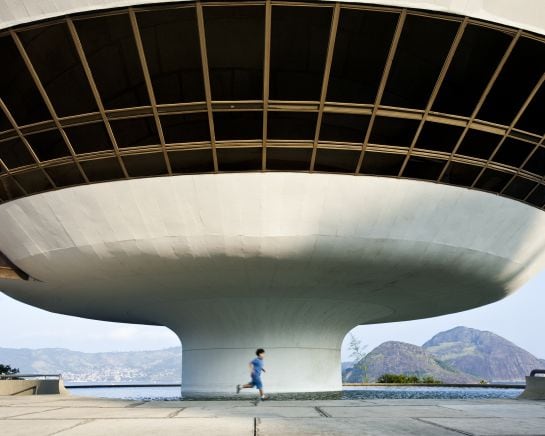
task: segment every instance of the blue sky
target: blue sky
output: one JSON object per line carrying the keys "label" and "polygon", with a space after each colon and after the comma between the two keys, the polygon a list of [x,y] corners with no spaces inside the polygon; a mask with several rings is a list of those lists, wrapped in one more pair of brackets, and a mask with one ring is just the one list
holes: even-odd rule
{"label": "blue sky", "polygon": [[[27,305],[0,293],[0,347],[27,348],[68,348],[74,350],[90,352],[158,349],[180,345],[177,336],[167,328],[103,322],[56,314]],[[496,303],[476,309],[446,316],[407,322],[383,324],[356,327],[351,332],[365,344],[368,351],[385,341],[392,340],[402,341],[420,345],[437,333],[461,325],[494,332],[512,341],[540,358],[545,358],[545,342],[542,335],[545,330],[545,271],[536,277],[514,294]],[[343,345],[342,360],[350,360],[347,335]]]}

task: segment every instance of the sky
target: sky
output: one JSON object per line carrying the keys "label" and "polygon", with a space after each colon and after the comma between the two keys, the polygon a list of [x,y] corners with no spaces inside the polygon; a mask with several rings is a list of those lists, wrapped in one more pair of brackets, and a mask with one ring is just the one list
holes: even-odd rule
{"label": "sky", "polygon": [[[545,330],[545,270],[513,294],[498,302],[465,312],[427,319],[404,322],[361,326],[354,328],[345,338],[342,349],[342,361],[351,361],[348,345],[351,333],[367,347],[365,351],[370,351],[375,347],[386,341],[392,340],[421,345],[437,333],[459,326],[464,326],[493,332],[502,336],[527,350],[539,358],[545,358],[545,342],[542,335]],[[165,327],[147,326],[97,321],[52,313],[20,302],[0,293],[0,347],[17,348],[67,348],[73,350],[89,352],[148,350],[180,346],[180,341],[172,331]]]}

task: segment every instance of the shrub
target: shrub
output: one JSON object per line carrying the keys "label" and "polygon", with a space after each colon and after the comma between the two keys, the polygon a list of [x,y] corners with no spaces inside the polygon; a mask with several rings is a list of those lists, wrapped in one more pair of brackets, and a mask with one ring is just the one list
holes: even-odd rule
{"label": "shrub", "polygon": [[426,376],[421,379],[415,375],[395,374],[387,373],[380,376],[377,381],[379,383],[384,383],[407,384],[423,383],[430,384],[441,384],[441,381],[437,380],[430,376]]}
{"label": "shrub", "polygon": [[426,376],[422,378],[422,383],[429,384],[442,384],[442,381],[435,379],[431,376]]}

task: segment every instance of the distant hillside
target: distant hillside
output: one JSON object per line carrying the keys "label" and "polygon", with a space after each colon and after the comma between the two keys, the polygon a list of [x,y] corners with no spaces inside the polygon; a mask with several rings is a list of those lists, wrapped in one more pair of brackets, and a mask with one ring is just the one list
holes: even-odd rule
{"label": "distant hillside", "polygon": [[[391,373],[424,376],[431,376],[446,383],[474,383],[483,380],[501,382],[520,382],[533,368],[545,368],[545,362],[496,334],[463,327],[458,327],[451,330],[437,334],[421,347],[401,342],[385,342],[370,352],[364,359],[368,381],[372,382],[385,373]],[[84,353],[63,349],[24,349],[0,348],[0,363],[15,367],[26,373],[62,373],[65,380],[69,382],[114,383],[179,383],[181,378],[181,346],[162,350],[131,352]],[[352,368],[349,362],[342,362],[343,381],[362,382],[362,371]]]}
{"label": "distant hillside", "polygon": [[465,327],[458,327],[438,334],[423,345],[424,349],[452,367],[481,379],[498,382],[509,382],[524,381],[524,377],[533,369],[544,367],[545,362],[537,358],[528,352],[502,337],[487,331],[482,331]]}
{"label": "distant hillside", "polygon": [[[421,347],[415,345],[402,342],[389,341],[382,344],[371,351],[363,360],[363,364],[366,368],[367,382],[375,382],[382,374],[389,373],[423,376],[430,376],[445,383],[475,383],[481,381],[477,378],[459,371],[445,364],[426,351]],[[362,382],[362,374],[360,370],[352,368],[345,371],[344,376],[345,381],[350,382]]]}
{"label": "distant hillside", "polygon": [[0,348],[0,363],[7,364],[17,368],[23,373],[48,373],[52,374],[61,373],[66,382],[93,382],[108,383],[118,382],[179,383],[181,378],[181,346],[162,350],[126,352],[83,353],[66,349],[22,349]]}

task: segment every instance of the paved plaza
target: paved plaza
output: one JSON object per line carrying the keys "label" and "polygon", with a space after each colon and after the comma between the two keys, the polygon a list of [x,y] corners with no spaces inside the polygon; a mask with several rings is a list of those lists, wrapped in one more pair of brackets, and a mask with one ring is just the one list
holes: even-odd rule
{"label": "paved plaza", "polygon": [[80,436],[109,434],[119,436],[128,435],[132,436],[156,434],[199,435],[380,435],[545,435],[545,403],[516,400],[353,400],[279,401],[257,402],[251,397],[238,401],[135,401],[72,396],[47,395],[41,396],[0,396],[0,432],[3,436],[20,435],[53,435]]}

